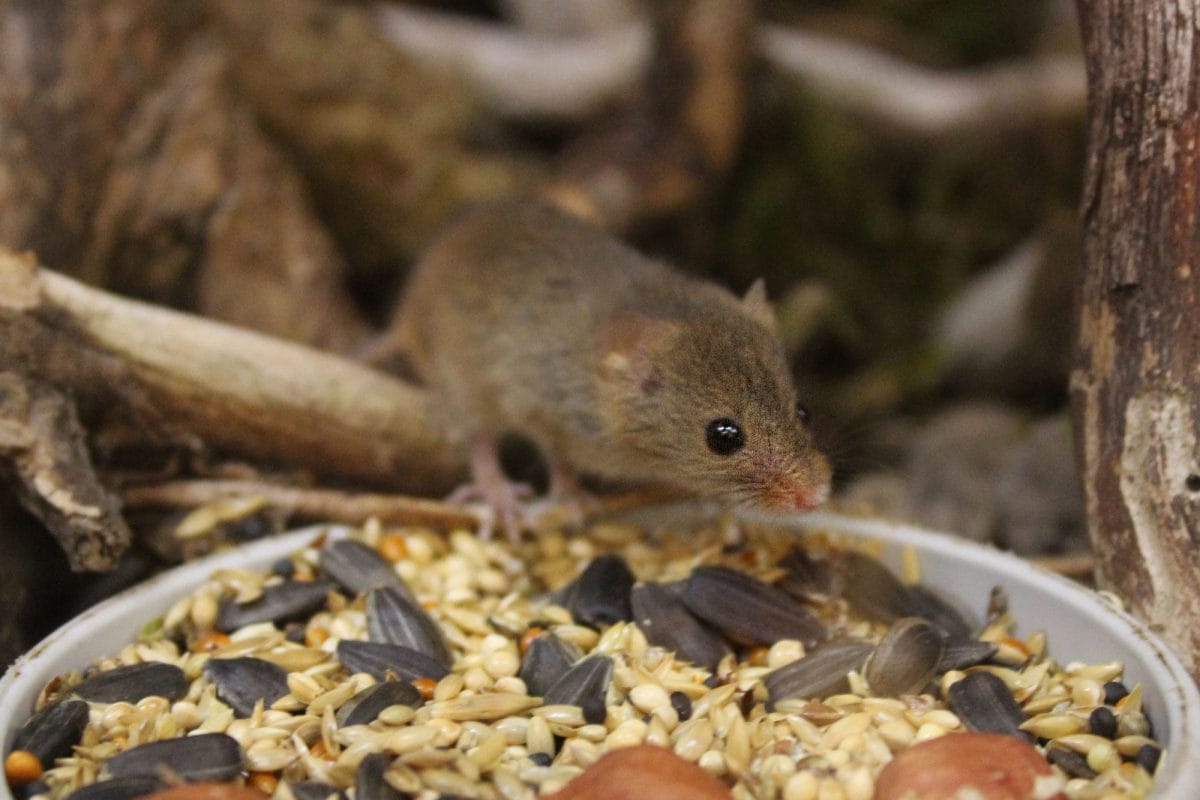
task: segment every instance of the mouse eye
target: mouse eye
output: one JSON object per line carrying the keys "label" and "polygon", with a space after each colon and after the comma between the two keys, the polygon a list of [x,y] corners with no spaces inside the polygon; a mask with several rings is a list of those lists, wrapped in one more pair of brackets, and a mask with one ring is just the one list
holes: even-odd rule
{"label": "mouse eye", "polygon": [[801,424],[807,424],[809,420],[810,416],[808,408],[803,403],[798,401],[795,406],[796,416],[798,420]]}
{"label": "mouse eye", "polygon": [[734,420],[727,418],[719,418],[710,422],[706,428],[706,443],[710,450],[716,454],[724,456],[729,455],[741,449],[745,443],[745,435],[740,425]]}

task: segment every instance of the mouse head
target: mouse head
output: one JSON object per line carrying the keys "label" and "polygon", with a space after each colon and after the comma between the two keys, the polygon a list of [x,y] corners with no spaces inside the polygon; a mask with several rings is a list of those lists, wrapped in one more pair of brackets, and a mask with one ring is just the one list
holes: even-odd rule
{"label": "mouse head", "polygon": [[726,296],[715,307],[695,310],[686,318],[658,318],[634,313],[619,315],[603,330],[598,348],[600,388],[605,425],[629,462],[646,468],[655,478],[693,490],[759,506],[783,510],[810,509],[824,501],[829,493],[830,469],[827,461],[814,447],[803,410],[797,406],[796,392],[761,288],[758,284],[741,302]]}

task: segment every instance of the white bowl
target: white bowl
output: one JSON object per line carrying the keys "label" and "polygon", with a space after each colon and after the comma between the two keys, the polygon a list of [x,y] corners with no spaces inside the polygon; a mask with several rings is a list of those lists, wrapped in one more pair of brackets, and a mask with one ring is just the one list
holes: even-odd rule
{"label": "white bowl", "polygon": [[[786,523],[800,531],[813,528],[844,535],[871,538],[883,543],[883,561],[896,569],[905,547],[911,546],[919,556],[924,582],[955,604],[982,613],[992,586],[1004,586],[1021,635],[1044,629],[1051,654],[1063,663],[1074,660],[1092,663],[1115,660],[1124,662],[1126,684],[1143,684],[1145,708],[1153,724],[1155,737],[1167,748],[1152,797],[1156,800],[1196,800],[1200,793],[1200,696],[1182,663],[1144,624],[1113,608],[1103,598],[1062,577],[1037,568],[1016,557],[959,538],[877,520],[865,520],[828,513],[801,514]],[[40,689],[55,675],[84,666],[132,640],[146,621],[160,614],[207,579],[214,570],[231,567],[266,568],[277,559],[309,543],[319,531],[340,537],[346,530],[340,526],[315,526],[201,559],[169,571],[117,595],[66,623],[16,662],[0,680],[0,745],[7,754],[16,729],[28,717]],[[0,781],[0,800],[13,800],[6,783]]]}

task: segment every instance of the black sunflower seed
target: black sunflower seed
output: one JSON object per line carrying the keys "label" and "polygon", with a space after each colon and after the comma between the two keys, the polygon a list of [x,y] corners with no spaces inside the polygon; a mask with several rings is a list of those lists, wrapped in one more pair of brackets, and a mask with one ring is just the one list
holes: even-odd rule
{"label": "black sunflower seed", "polygon": [[395,570],[393,564],[372,548],[360,542],[349,539],[343,539],[327,545],[320,551],[319,566],[324,573],[353,595],[362,594],[379,587],[392,587],[416,602],[411,590]]}
{"label": "black sunflower seed", "polygon": [[797,639],[807,647],[813,647],[825,634],[820,622],[790,595],[745,573],[724,566],[703,566],[695,569],[687,580],[682,597],[684,603],[693,614],[714,626],[730,639],[740,644],[755,645],[769,645],[782,639]]}
{"label": "black sunflower seed", "polygon": [[112,757],[107,763],[107,770],[116,778],[134,776],[152,776],[158,778],[168,775],[176,775],[188,782],[203,781],[227,781],[240,774],[243,767],[242,750],[237,741],[224,733],[206,733],[157,741],[139,745]]}
{"label": "black sunflower seed", "polygon": [[160,778],[154,775],[131,775],[123,777],[115,777],[107,780],[85,785],[68,795],[68,800],[131,800],[160,790],[166,787],[166,783]]}
{"label": "black sunflower seed", "polygon": [[336,711],[336,720],[339,727],[363,724],[368,724],[376,719],[381,711],[393,705],[404,705],[415,708],[422,704],[422,699],[418,690],[408,681],[383,681],[357,693]]}
{"label": "black sunflower seed", "polygon": [[631,619],[630,594],[635,578],[624,558],[618,555],[605,555],[594,558],[580,574],[562,590],[560,604],[570,611],[576,622],[596,628]]}
{"label": "black sunflower seed", "polygon": [[232,708],[238,717],[245,718],[251,715],[257,702],[261,700],[265,708],[269,708],[274,702],[288,693],[287,671],[274,663],[252,657],[238,657],[225,659],[210,659],[203,668],[204,675],[216,688],[217,697]]}
{"label": "black sunflower seed", "polygon": [[847,675],[851,670],[860,670],[873,649],[871,644],[863,641],[850,639],[835,639],[823,643],[807,653],[804,657],[783,666],[767,674],[763,680],[768,692],[769,708],[783,699],[797,699],[818,698],[847,691],[849,687]]}
{"label": "black sunflower seed", "polygon": [[278,585],[266,587],[260,597],[248,603],[238,603],[229,597],[221,602],[218,618],[215,626],[217,630],[228,633],[248,625],[264,622],[273,622],[281,627],[290,622],[305,619],[326,604],[328,593],[332,588],[329,583],[322,581],[289,581]]}
{"label": "black sunflower seed", "polygon": [[659,584],[647,583],[635,587],[630,594],[634,620],[650,643],[673,651],[679,659],[713,670],[730,649],[717,633],[697,619],[687,608],[677,594]]}
{"label": "black sunflower seed", "polygon": [[947,699],[951,708],[969,730],[1005,734],[1031,741],[1034,737],[1018,728],[1027,718],[1017,703],[1011,691],[1001,678],[989,672],[981,671],[967,675],[950,686]]}
{"label": "black sunflower seed", "polygon": [[412,680],[418,678],[429,678],[439,680],[450,672],[446,666],[424,654],[405,646],[385,643],[343,640],[337,645],[337,659],[352,673],[364,672],[380,680],[387,680],[389,673],[403,680]]}
{"label": "black sunflower seed", "polygon": [[586,721],[590,724],[599,724],[605,720],[607,713],[605,697],[613,672],[613,661],[608,655],[592,655],[580,661],[559,679],[544,695],[543,702],[547,705],[572,705],[581,707]]}
{"label": "black sunflower seed", "polygon": [[422,653],[448,667],[453,663],[453,658],[437,624],[421,607],[393,587],[381,587],[369,591],[366,596],[366,620],[369,641],[402,645]]}
{"label": "black sunflower seed", "polygon": [[525,682],[528,693],[532,696],[543,696],[571,667],[579,658],[580,654],[577,648],[549,632],[538,635],[531,641],[522,659],[518,677]]}
{"label": "black sunflower seed", "polygon": [[16,733],[13,743],[13,750],[25,750],[36,756],[46,769],[58,758],[70,755],[74,745],[78,744],[87,725],[89,716],[88,703],[77,699],[65,699],[46,707],[28,719]]}
{"label": "black sunflower seed", "polygon": [[172,664],[155,662],[146,662],[123,666],[97,673],[84,680],[73,689],[73,693],[86,700],[94,702],[122,702],[136,703],[146,697],[157,696],[173,701],[181,698],[186,694],[189,682],[182,669]]}

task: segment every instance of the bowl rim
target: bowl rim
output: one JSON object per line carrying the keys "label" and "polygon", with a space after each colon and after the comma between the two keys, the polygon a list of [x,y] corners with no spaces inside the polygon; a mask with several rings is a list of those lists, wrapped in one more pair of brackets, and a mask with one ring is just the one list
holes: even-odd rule
{"label": "bowl rim", "polygon": [[[1179,657],[1145,624],[1111,604],[1098,593],[1010,553],[960,537],[890,520],[852,516],[826,510],[782,517],[743,512],[738,517],[751,522],[767,522],[801,533],[818,531],[882,541],[885,545],[909,546],[950,560],[963,561],[997,573],[997,581],[1007,586],[1034,584],[1053,594],[1058,603],[1099,627],[1098,634],[1137,642],[1147,648],[1148,656],[1143,665],[1167,702],[1157,713],[1166,715],[1166,759],[1158,771],[1152,798],[1159,800],[1194,800],[1200,792],[1200,694]],[[171,604],[207,580],[217,569],[264,565],[311,543],[316,537],[342,538],[354,530],[353,526],[319,523],[206,556],[165,571],[107,599],[64,623],[14,662],[0,678],[0,748],[7,755],[16,729],[27,717],[39,692],[48,680],[69,669],[79,668],[104,655],[113,653],[112,638],[85,635],[89,624],[118,625],[129,632],[120,647],[152,617],[165,613]],[[0,800],[14,800],[6,781],[0,781]]]}

